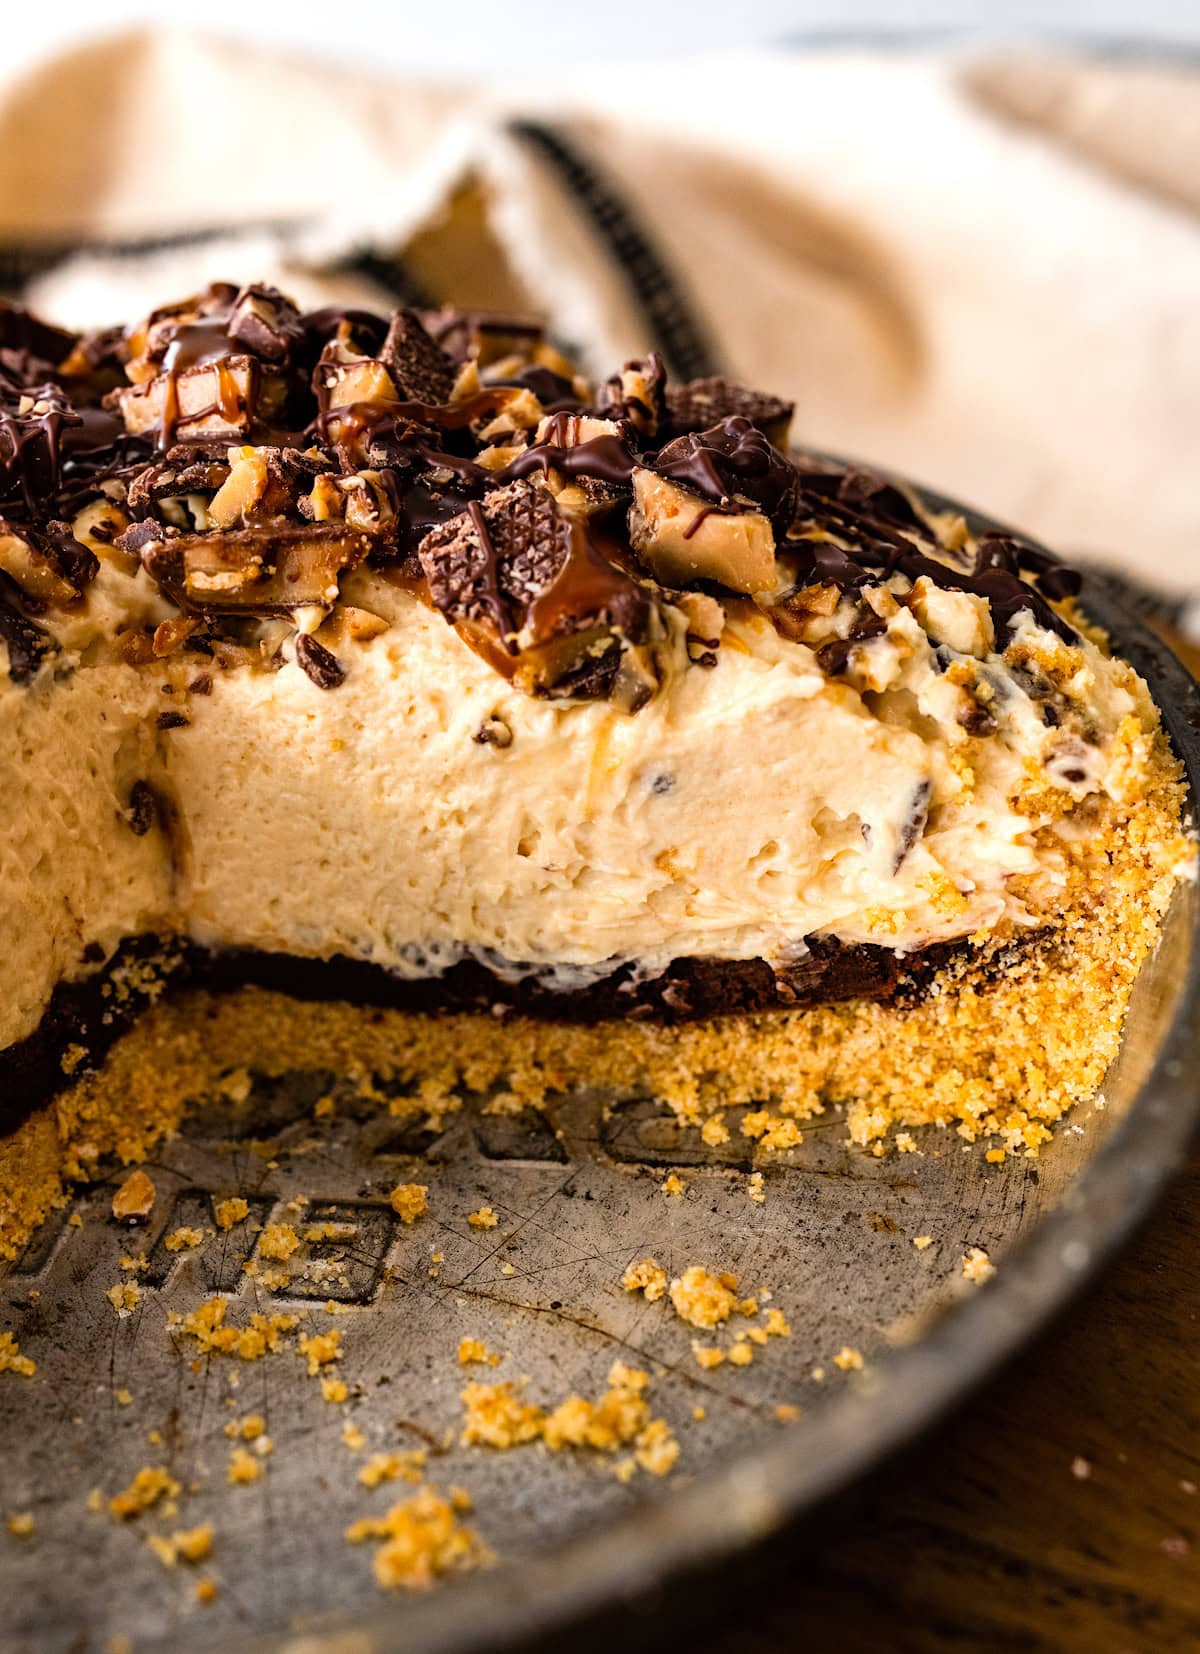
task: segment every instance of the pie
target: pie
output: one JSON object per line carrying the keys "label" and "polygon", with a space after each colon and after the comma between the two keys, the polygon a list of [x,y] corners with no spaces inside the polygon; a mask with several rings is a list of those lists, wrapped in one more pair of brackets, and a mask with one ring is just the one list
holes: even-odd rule
{"label": "pie", "polygon": [[788,446],[789,404],[719,378],[675,385],[653,353],[593,385],[530,323],[485,313],[300,311],[275,289],[218,285],[124,330],[76,337],[11,306],[0,315],[0,1251],[14,1251],[71,1179],[140,1155],[202,1094],[294,1068],[333,1070],[435,1113],[477,1094],[517,1107],[581,1085],[662,1097],[708,1135],[738,1128],[768,1148],[794,1145],[807,1116],[840,1105],[858,1144],[931,1122],[1033,1153],[1066,1107],[1095,1091],[1115,1051],[1128,994],[1188,860],[1183,784],[1147,686],[1089,622],[1078,575],[1017,536],[979,533],[887,477]]}

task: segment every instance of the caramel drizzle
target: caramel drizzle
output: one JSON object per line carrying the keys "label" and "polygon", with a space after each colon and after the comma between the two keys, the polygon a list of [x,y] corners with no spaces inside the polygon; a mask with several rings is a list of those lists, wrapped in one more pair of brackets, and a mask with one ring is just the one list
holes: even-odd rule
{"label": "caramel drizzle", "polygon": [[217,397],[215,403],[190,415],[189,419],[200,419],[216,411],[227,424],[235,425],[241,416],[242,406],[236,383],[229,372],[226,360],[237,351],[227,332],[230,312],[223,312],[215,316],[179,325],[164,354],[162,371],[165,378],[159,440],[164,450],[171,445],[180,417],[178,383],[179,377],[195,367],[216,365]]}

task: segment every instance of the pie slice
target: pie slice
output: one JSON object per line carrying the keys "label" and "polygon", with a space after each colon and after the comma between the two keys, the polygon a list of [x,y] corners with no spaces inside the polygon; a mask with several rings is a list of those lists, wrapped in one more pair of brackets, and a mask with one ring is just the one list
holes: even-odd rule
{"label": "pie slice", "polygon": [[787,447],[789,404],[717,378],[674,386],[656,356],[629,362],[595,390],[534,326],[481,314],[299,310],[273,288],[217,286],[121,332],[76,338],[11,307],[0,312],[0,1250],[11,1252],[71,1178],[111,1151],[134,1158],[198,1095],[246,1069],[327,1068],[409,1084],[423,1109],[493,1089],[531,1101],[580,1083],[659,1094],[695,1122],[749,1104],[741,1128],[773,1147],[794,1145],[805,1117],[843,1103],[855,1141],[879,1144],[894,1127],[936,1122],[1033,1152],[1064,1108],[1094,1090],[1115,1050],[1128,993],[1188,858],[1181,777],[1146,685],[1089,624],[1078,576],[1019,538],[974,532],[887,478]]}

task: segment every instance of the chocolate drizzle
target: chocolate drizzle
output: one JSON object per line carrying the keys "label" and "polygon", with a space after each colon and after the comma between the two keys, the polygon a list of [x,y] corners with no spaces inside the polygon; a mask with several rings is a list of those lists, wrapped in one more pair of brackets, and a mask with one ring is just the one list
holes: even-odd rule
{"label": "chocolate drizzle", "polygon": [[[77,600],[96,562],[71,534],[71,518],[103,494],[115,513],[90,519],[88,533],[123,557],[139,556],[155,581],[201,627],[191,646],[202,648],[208,624],[283,615],[334,601],[341,575],[366,559],[415,588],[427,582],[433,601],[495,667],[540,692],[595,694],[651,633],[663,570],[638,523],[642,562],[630,539],[636,495],[647,471],[700,502],[677,534],[689,540],[715,516],[757,513],[768,521],[727,531],[732,541],[751,533],[767,575],[754,590],[785,636],[805,641],[813,587],[851,596],[898,576],[984,599],[1005,648],[1023,612],[1069,643],[1076,635],[1054,605],[1078,594],[1079,576],[1009,535],[990,535],[960,552],[943,546],[918,502],[884,476],[784,449],[791,404],[715,377],[670,385],[657,355],[630,361],[601,387],[594,402],[534,324],[489,314],[398,310],[389,319],[360,309],[327,308],[303,314],[273,287],[215,284],[198,297],[156,311],[136,329],[83,339],[0,305],[0,514],[23,540],[9,556],[14,595],[0,603],[0,623],[14,673],[29,673],[45,651],[38,606]],[[850,634],[812,634],[822,666],[835,676],[847,672],[854,647],[885,630],[861,615]],[[682,587],[745,590],[710,548]],[[270,476],[255,488],[228,457],[229,442],[249,445]],[[516,592],[509,582],[536,548],[537,580]],[[656,674],[645,664],[629,704],[637,704]],[[544,649],[569,637],[577,644],[548,665]],[[707,528],[704,547],[719,547],[721,531]],[[792,574],[796,590],[773,597]]]}
{"label": "chocolate drizzle", "polygon": [[[1045,599],[1076,595],[1082,582],[1077,572],[1010,536],[992,535],[981,540],[970,557],[957,553],[957,564],[927,555],[914,542],[914,534],[934,547],[937,543],[931,529],[897,488],[854,467],[835,473],[800,470],[797,511],[786,550],[796,559],[799,584],[828,584],[850,593],[898,573],[915,583],[923,575],[940,589],[971,593],[987,601],[998,630],[1007,642],[1021,613],[1029,610],[1036,622],[1068,643],[1078,643],[1078,635]],[[793,537],[812,529],[835,532],[850,543],[848,549],[824,540]],[[1041,590],[1021,577],[1022,566],[1031,569]]]}
{"label": "chocolate drizzle", "polygon": [[786,530],[796,513],[798,487],[796,469],[746,417],[730,415],[708,430],[686,434],[665,445],[653,465],[659,475],[686,486],[724,507],[740,504],[761,509],[780,531]]}

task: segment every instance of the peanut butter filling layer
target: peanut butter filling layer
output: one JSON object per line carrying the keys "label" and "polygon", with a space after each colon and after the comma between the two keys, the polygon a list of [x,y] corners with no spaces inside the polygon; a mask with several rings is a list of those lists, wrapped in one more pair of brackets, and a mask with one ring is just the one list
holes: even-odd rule
{"label": "peanut butter filling layer", "polygon": [[745,1120],[763,1153],[787,1152],[802,1143],[804,1122],[831,1108],[843,1109],[851,1141],[882,1150],[894,1130],[931,1125],[951,1127],[968,1140],[989,1137],[1008,1150],[1036,1154],[1066,1109],[1096,1092],[1118,1048],[1123,1017],[1135,979],[1157,937],[1187,846],[1178,828],[1181,792],[1176,763],[1159,741],[1150,763],[1148,785],[1134,806],[1105,805],[1075,848],[1070,897],[1056,925],[1020,951],[987,941],[943,967],[934,991],[911,1003],[848,1002],[678,1024],[607,1022],[599,1026],[480,1014],[416,1015],[386,1008],[301,1000],[260,989],[166,997],[117,1041],[102,1067],[80,1079],[0,1143],[0,1256],[14,1256],[74,1179],[90,1177],[107,1157],[137,1162],[197,1104],[244,1095],[248,1076],[317,1069],[348,1074],[382,1110],[435,1118],[466,1105],[497,1109],[545,1105],[561,1092],[585,1088],[603,1098],[650,1092],[699,1128],[737,1105],[755,1105]]}

